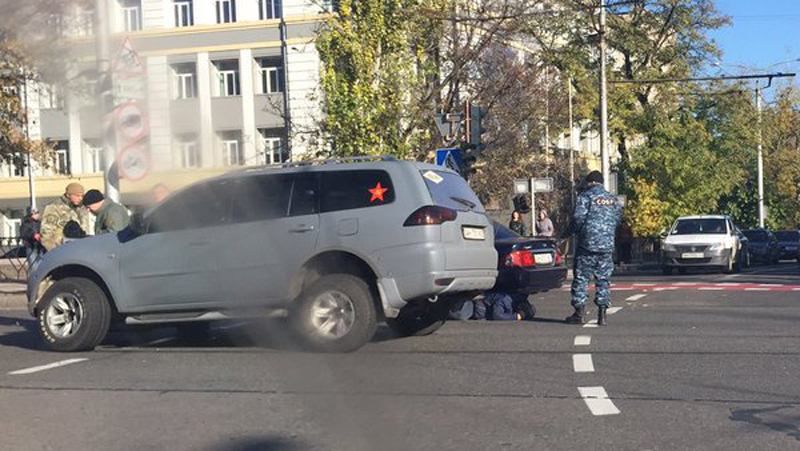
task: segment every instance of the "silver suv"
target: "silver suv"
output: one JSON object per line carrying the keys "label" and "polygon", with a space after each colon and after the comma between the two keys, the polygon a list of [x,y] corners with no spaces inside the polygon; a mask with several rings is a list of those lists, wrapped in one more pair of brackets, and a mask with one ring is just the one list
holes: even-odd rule
{"label": "silver suv", "polygon": [[163,323],[193,326],[192,322],[252,315],[254,311],[288,307],[291,325],[314,350],[341,352],[355,350],[372,338],[379,320],[385,319],[391,328],[404,335],[433,333],[444,322],[452,297],[491,288],[495,284],[497,262],[492,226],[478,198],[456,172],[428,164],[384,158],[290,165],[237,172],[198,183],[178,192],[143,216],[136,216],[131,227],[121,232],[69,242],[49,253],[28,279],[28,311],[38,319],[41,335],[52,350],[70,351],[91,349],[103,340],[113,318],[130,324]]}

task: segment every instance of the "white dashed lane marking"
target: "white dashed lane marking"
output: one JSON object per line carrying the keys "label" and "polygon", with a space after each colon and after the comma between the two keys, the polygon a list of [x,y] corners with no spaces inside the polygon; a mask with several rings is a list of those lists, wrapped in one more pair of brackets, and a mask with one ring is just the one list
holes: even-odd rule
{"label": "white dashed lane marking", "polygon": [[580,335],[575,337],[574,341],[574,345],[577,346],[587,346],[591,344],[591,336],[585,335]]}
{"label": "white dashed lane marking", "polygon": [[584,328],[596,328],[598,327],[597,320],[595,319],[593,320],[591,320],[582,326]]}
{"label": "white dashed lane marking", "polygon": [[81,362],[89,360],[86,358],[74,358],[56,362],[49,364],[27,368],[18,370],[12,371],[7,374],[11,375],[25,375],[48,370],[72,364]]}
{"label": "white dashed lane marking", "polygon": [[724,287],[701,287],[697,289],[701,291],[721,291],[725,289]]}
{"label": "white dashed lane marking", "polygon": [[609,415],[615,415],[620,413],[620,411],[614,404],[603,387],[601,386],[597,386],[595,387],[578,387],[579,392],[584,401],[592,414],[596,416]]}
{"label": "white dashed lane marking", "polygon": [[627,298],[626,301],[636,301],[645,297],[647,295],[645,294],[637,294]]}
{"label": "white dashed lane marking", "polygon": [[748,287],[750,288],[745,288],[745,291],[770,291],[770,289],[769,288],[755,287]]}
{"label": "white dashed lane marking", "polygon": [[607,314],[612,315],[610,314],[614,314],[620,311],[624,307],[609,307],[607,310]]}
{"label": "white dashed lane marking", "polygon": [[594,368],[591,354],[573,354],[573,361],[574,371],[580,373],[590,372],[594,372]]}

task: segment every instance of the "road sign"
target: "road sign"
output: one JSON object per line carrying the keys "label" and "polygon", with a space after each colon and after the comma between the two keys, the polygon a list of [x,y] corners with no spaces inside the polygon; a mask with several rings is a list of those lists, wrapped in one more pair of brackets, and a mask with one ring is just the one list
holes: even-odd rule
{"label": "road sign", "polygon": [[114,121],[117,132],[117,135],[121,145],[129,144],[137,141],[143,138],[147,133],[147,123],[144,111],[138,102],[134,101],[130,101],[117,106],[114,111]]}
{"label": "road sign", "polygon": [[115,56],[112,69],[115,77],[122,78],[132,78],[143,77],[146,72],[145,66],[132,44],[129,38],[126,37],[117,55]]}
{"label": "road sign", "polygon": [[461,124],[464,116],[460,113],[437,113],[434,117],[437,127],[442,137],[445,142],[450,142],[456,139],[461,128]]}
{"label": "road sign", "polygon": [[463,166],[463,162],[460,148],[442,148],[436,150],[436,165],[443,166],[458,172],[460,174]]}
{"label": "road sign", "polygon": [[136,143],[124,149],[120,154],[118,158],[118,168],[120,177],[128,180],[135,181],[142,179],[147,175],[150,169],[150,162],[149,153],[146,148],[142,143]]}
{"label": "road sign", "polygon": [[546,177],[544,178],[535,178],[531,179],[532,185],[532,190],[541,193],[552,192],[554,186],[552,177]]}
{"label": "road sign", "polygon": [[527,194],[529,191],[529,183],[528,179],[515,179],[514,182],[514,193],[517,194]]}

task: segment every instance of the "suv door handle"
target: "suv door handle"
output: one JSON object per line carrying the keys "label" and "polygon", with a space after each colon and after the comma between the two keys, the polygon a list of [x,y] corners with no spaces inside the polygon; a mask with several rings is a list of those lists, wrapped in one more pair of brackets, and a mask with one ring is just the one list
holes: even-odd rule
{"label": "suv door handle", "polygon": [[290,230],[291,233],[303,233],[310,232],[315,230],[315,226],[311,225],[307,225],[301,224]]}

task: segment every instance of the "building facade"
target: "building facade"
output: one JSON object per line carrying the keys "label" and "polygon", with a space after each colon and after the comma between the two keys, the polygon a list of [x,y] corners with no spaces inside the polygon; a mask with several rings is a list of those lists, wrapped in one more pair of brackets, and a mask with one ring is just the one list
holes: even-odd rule
{"label": "building facade", "polygon": [[[177,185],[236,167],[281,163],[306,153],[314,146],[314,133],[320,114],[318,98],[320,63],[314,40],[331,7],[317,0],[107,0],[116,105],[135,99],[142,112],[142,141],[149,160],[146,180],[121,181],[123,201],[157,182],[172,181]],[[34,163],[37,205],[44,205],[62,193],[68,178],[80,180],[88,187],[102,188],[104,123],[97,106],[96,81],[84,76],[96,67],[93,11],[76,11],[64,31],[77,62],[70,79],[86,78],[85,89],[63,88],[29,81],[24,88],[29,137],[48,140],[55,144],[55,153],[46,170]],[[13,165],[0,166],[0,209],[7,220],[19,217],[28,203],[27,168]],[[7,223],[0,234],[7,236],[13,231]]]}

